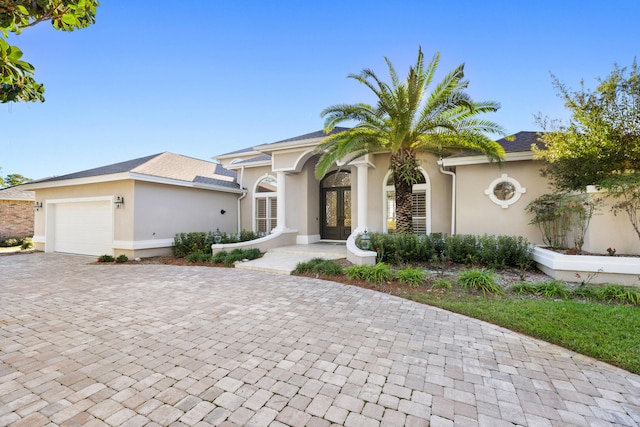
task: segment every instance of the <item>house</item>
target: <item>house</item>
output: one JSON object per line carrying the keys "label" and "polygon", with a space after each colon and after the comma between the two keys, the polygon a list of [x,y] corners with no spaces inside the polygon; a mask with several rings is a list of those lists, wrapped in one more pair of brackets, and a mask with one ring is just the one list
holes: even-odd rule
{"label": "house", "polygon": [[35,195],[33,191],[24,190],[24,186],[16,186],[3,189],[0,189],[0,239],[4,239],[9,237],[22,238],[33,236],[34,224],[34,205]]}
{"label": "house", "polygon": [[[226,170],[221,165],[176,154],[166,152],[149,156],[61,176],[41,180],[24,185],[23,188],[35,191],[36,206],[40,206],[35,213],[34,247],[38,250],[98,256],[103,254],[116,255],[124,254],[131,258],[170,254],[176,233],[216,229],[233,230],[238,223],[238,199],[244,195],[235,178],[235,172]],[[33,200],[29,207],[33,211]]]}
{"label": "house", "polygon": [[[338,164],[323,178],[318,180],[314,173],[319,156],[314,149],[328,135],[319,131],[271,143],[259,145],[213,157],[225,168],[237,172],[239,185],[247,191],[240,203],[240,228],[271,233],[271,244],[265,238],[263,249],[279,244],[306,244],[321,241],[345,241],[355,232],[386,232],[395,230],[395,211],[394,188],[389,167],[390,154],[384,152],[366,155],[347,164]],[[461,153],[441,159],[431,154],[419,154],[422,179],[413,186],[413,224],[415,233],[471,234],[480,235],[485,234],[523,236],[535,244],[542,244],[542,235],[537,226],[530,224],[532,217],[524,209],[530,202],[542,195],[553,191],[547,179],[539,174],[543,164],[534,158],[531,145],[540,145],[537,133],[524,131],[498,141],[505,149],[506,157],[503,163],[490,162],[483,154]],[[619,251],[638,254],[640,247],[627,218],[616,217],[606,208],[593,218],[585,239],[584,250],[602,253],[615,241]],[[370,264],[372,255],[361,254],[349,259],[354,262]],[[350,253],[358,249],[346,242]],[[336,128],[333,132],[341,132],[347,128]]]}
{"label": "house", "polygon": [[[258,145],[216,156],[215,163],[169,153],[163,153],[84,171],[37,181],[21,186],[36,193],[34,245],[39,250],[94,255],[108,254],[135,257],[152,256],[170,253],[175,233],[218,230],[226,232],[250,230],[267,234],[256,241],[234,245],[258,247],[262,250],[292,244],[308,244],[321,241],[346,242],[349,260],[356,263],[374,263],[375,253],[355,248],[355,235],[364,232],[389,232],[395,229],[395,192],[389,166],[390,154],[384,152],[366,155],[347,164],[338,164],[322,179],[316,179],[315,168],[319,158],[316,148],[327,135],[319,131],[271,143]],[[531,144],[539,144],[536,132],[519,132],[511,138],[497,141],[505,148],[506,158],[501,164],[489,162],[483,154],[461,153],[442,159],[430,154],[419,154],[421,180],[413,186],[413,224],[415,233],[521,235],[533,243],[542,244],[542,235],[524,208],[534,199],[552,191],[547,180],[540,175],[542,163],[534,159]],[[614,244],[618,253],[640,253],[640,246],[628,220],[621,215],[615,217],[605,209],[593,218],[585,239],[584,250],[603,253]],[[341,132],[347,128],[337,128],[332,132]]]}

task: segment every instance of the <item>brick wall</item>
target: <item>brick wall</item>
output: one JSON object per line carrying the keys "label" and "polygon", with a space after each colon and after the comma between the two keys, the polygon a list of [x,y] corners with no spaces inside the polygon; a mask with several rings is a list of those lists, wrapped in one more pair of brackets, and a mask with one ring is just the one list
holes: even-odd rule
{"label": "brick wall", "polygon": [[0,200],[0,238],[13,237],[23,238],[33,236],[34,228],[34,214],[33,201]]}

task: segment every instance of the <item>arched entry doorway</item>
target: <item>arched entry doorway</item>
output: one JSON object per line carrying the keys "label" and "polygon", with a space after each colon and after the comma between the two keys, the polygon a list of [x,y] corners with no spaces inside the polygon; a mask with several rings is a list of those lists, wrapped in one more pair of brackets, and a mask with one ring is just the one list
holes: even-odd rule
{"label": "arched entry doorway", "polygon": [[321,212],[321,238],[329,240],[346,240],[351,233],[351,174],[347,171],[337,171],[329,174],[321,181],[320,186],[321,200],[320,204]]}

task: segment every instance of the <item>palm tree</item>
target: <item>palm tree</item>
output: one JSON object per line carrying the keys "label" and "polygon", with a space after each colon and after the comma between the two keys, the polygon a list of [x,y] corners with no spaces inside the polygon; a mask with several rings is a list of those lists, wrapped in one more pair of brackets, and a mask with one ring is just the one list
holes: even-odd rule
{"label": "palm tree", "polygon": [[329,134],[340,122],[355,121],[357,125],[346,131],[330,135],[316,149],[321,156],[316,167],[316,176],[321,179],[336,161],[341,160],[348,162],[366,154],[380,152],[391,152],[390,164],[395,188],[396,208],[396,226],[399,233],[412,233],[412,185],[417,182],[419,161],[416,154],[425,152],[443,156],[464,150],[480,151],[490,159],[500,161],[504,156],[503,148],[489,138],[487,134],[505,135],[503,130],[497,123],[476,118],[482,113],[498,111],[500,105],[495,102],[474,102],[466,92],[468,81],[464,79],[464,63],[453,70],[428,94],[428,88],[434,77],[441,56],[437,51],[425,69],[423,51],[419,48],[416,64],[410,68],[406,81],[400,81],[390,60],[385,57],[392,84],[381,81],[371,69],[365,69],[358,75],[352,74],[348,76],[367,86],[377,97],[376,107],[366,104],[337,104],[323,110],[321,116],[325,118],[324,131]]}

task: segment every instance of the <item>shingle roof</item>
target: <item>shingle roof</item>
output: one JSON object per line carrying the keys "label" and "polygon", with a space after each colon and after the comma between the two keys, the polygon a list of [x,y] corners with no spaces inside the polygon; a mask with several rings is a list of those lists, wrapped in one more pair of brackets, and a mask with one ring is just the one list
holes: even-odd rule
{"label": "shingle roof", "polygon": [[[531,145],[534,144],[539,148],[541,148],[545,145],[538,139],[540,133],[532,131],[521,131],[511,136],[495,141],[503,147],[506,153],[526,152],[531,150]],[[452,155],[446,158],[457,158],[482,155],[478,152],[472,151],[468,151],[460,153]]]}
{"label": "shingle roof", "polygon": [[522,131],[513,135],[513,140],[508,140],[505,138],[495,141],[504,147],[506,153],[517,152],[521,152],[530,151],[533,143],[539,148],[543,148],[544,144],[538,140],[540,132],[526,131]]}
{"label": "shingle roof", "polygon": [[270,143],[267,145],[289,142],[305,140],[315,138],[320,138],[328,136],[333,134],[342,132],[351,129],[344,127],[335,127],[330,133],[326,133],[322,130],[317,131],[294,137]]}
{"label": "shingle roof", "polygon": [[[266,146],[283,143],[289,142],[300,141],[309,139],[326,137],[326,136],[345,131],[351,129],[346,127],[335,127],[330,133],[326,133],[322,130],[317,131],[285,139],[270,143],[260,144],[258,146]],[[247,153],[255,150],[253,147],[248,147],[242,149],[222,154],[219,156],[230,156],[228,155]]]}
{"label": "shingle roof", "polygon": [[264,155],[240,161],[233,163],[234,165],[250,163],[258,162],[263,161],[267,161],[271,160],[271,156],[267,154]]}
{"label": "shingle roof", "polygon": [[35,191],[22,190],[18,185],[14,187],[9,187],[4,189],[0,189],[0,200],[4,200],[35,201]]}
{"label": "shingle roof", "polygon": [[42,179],[34,182],[40,183],[43,182],[49,182],[73,179],[93,177],[97,176],[113,174],[117,173],[128,172],[156,157],[161,155],[162,153],[152,155],[105,166],[95,168],[69,174]]}
{"label": "shingle roof", "polygon": [[87,170],[65,175],[44,179],[36,182],[41,183],[102,176],[127,172],[168,179],[190,182],[199,182],[203,183],[202,179],[211,179],[217,182],[225,182],[224,186],[238,186],[235,182],[237,173],[225,169],[219,164],[172,153],[162,153]]}

